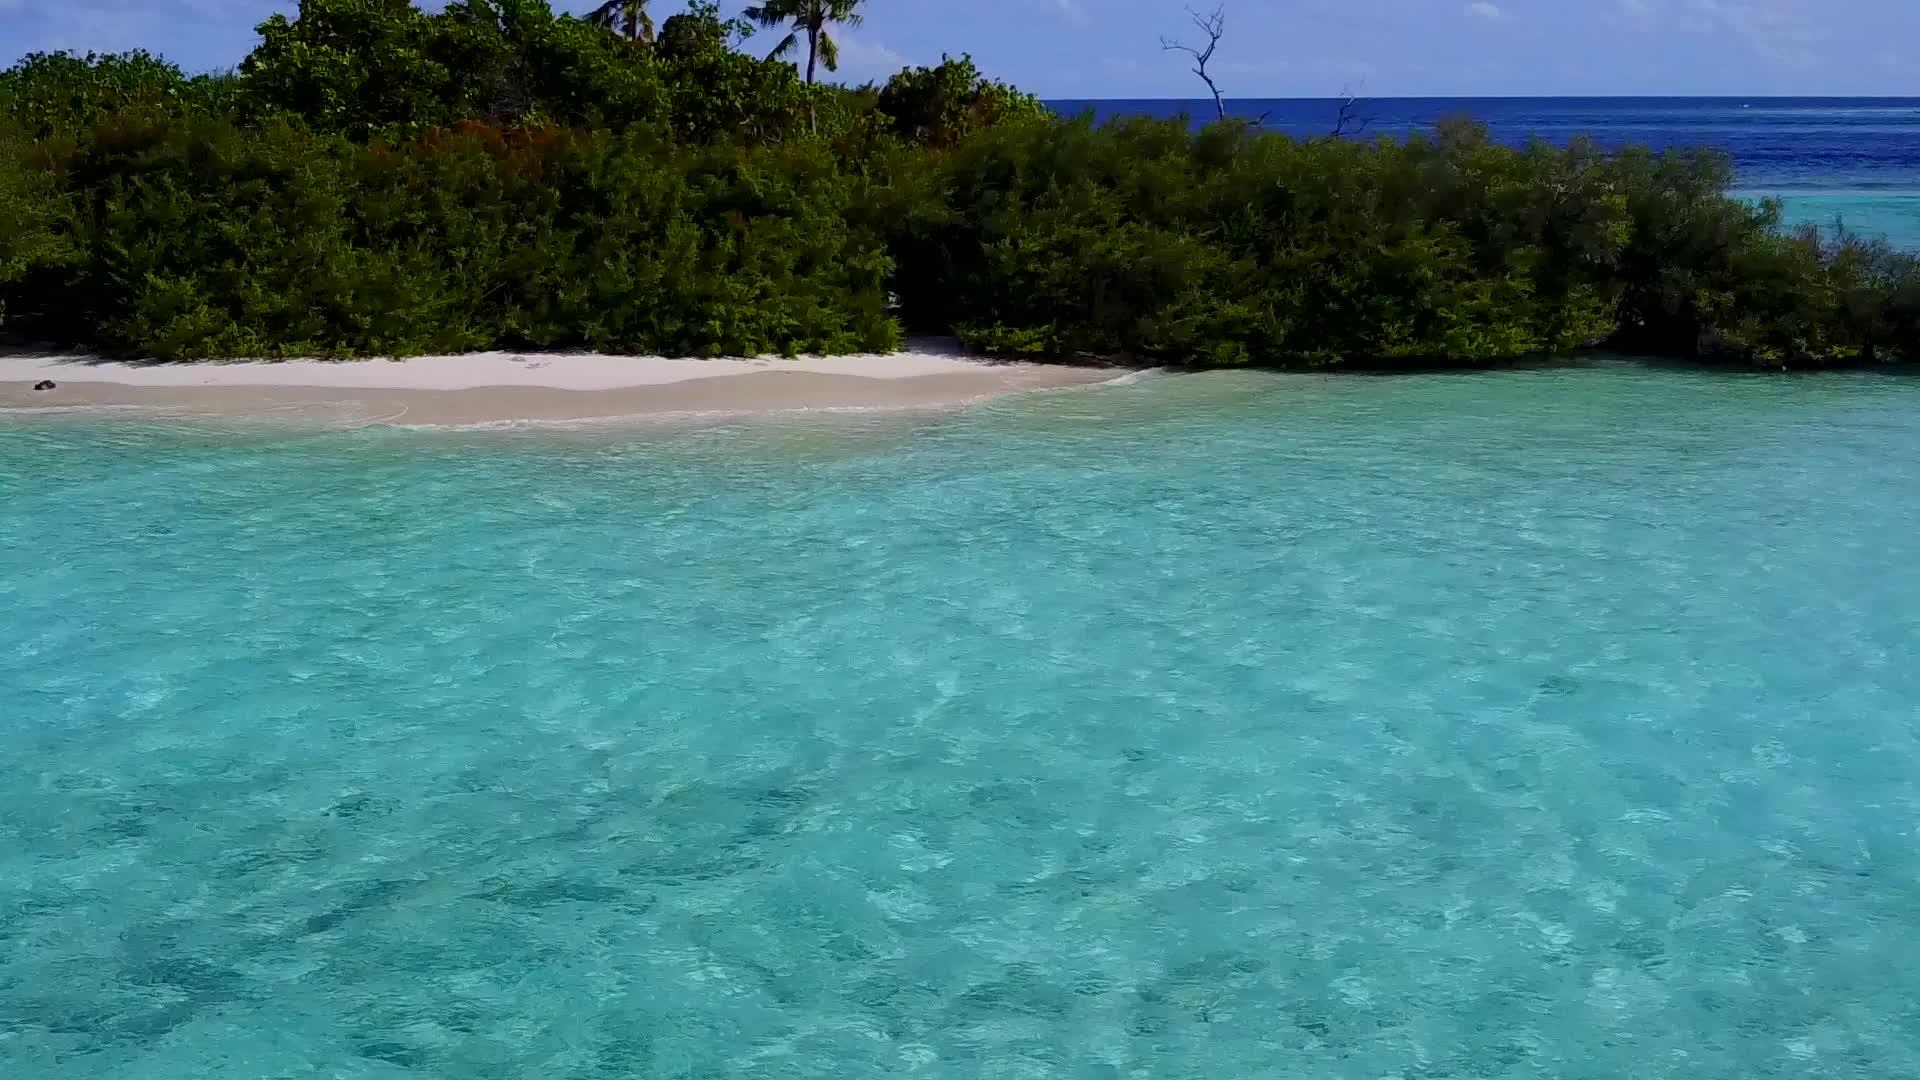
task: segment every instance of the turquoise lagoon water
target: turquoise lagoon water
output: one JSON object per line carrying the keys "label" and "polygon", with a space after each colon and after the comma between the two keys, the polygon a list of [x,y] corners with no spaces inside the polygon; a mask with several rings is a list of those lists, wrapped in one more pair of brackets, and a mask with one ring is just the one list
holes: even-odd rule
{"label": "turquoise lagoon water", "polygon": [[1738,189],[1733,194],[1751,201],[1774,197],[1781,203],[1783,223],[1789,227],[1816,225],[1828,236],[1837,236],[1841,230],[1867,239],[1882,240],[1895,247],[1920,252],[1920,190],[1910,187],[1856,190]]}
{"label": "turquoise lagoon water", "polygon": [[1920,382],[1860,376],[1780,378],[1601,369],[1392,379],[1213,375],[1038,395],[947,416],[781,421],[647,435],[240,429],[0,418],[0,1075],[25,1078],[1226,1077],[1887,1077],[1920,1075],[1920,663]]}

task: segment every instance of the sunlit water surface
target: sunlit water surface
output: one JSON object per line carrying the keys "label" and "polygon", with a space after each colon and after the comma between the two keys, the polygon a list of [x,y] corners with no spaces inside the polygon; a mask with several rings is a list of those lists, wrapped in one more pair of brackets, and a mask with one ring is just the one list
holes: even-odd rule
{"label": "sunlit water surface", "polygon": [[1606,368],[1409,378],[1185,376],[1012,399],[952,416],[796,419],[660,433],[345,432],[0,418],[0,1076],[27,1078],[1163,1077],[1648,1078],[1920,1076],[1920,380],[1757,377]]}

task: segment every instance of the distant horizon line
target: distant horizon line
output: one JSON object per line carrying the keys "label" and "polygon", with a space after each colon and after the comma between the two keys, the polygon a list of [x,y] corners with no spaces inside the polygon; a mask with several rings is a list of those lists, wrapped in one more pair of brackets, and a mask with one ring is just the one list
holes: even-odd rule
{"label": "distant horizon line", "polygon": [[[1440,101],[1463,100],[1499,101],[1719,101],[1742,102],[1769,101],[1872,101],[1920,103],[1920,92],[1908,95],[1862,94],[1453,94],[1382,95],[1361,93],[1352,96],[1367,101]],[[1139,96],[1079,97],[1047,95],[1036,95],[1044,102],[1143,102],[1212,104],[1212,98],[1205,96],[1191,97]],[[1305,96],[1290,95],[1268,96],[1223,96],[1224,102],[1323,102],[1344,100],[1345,95]]]}

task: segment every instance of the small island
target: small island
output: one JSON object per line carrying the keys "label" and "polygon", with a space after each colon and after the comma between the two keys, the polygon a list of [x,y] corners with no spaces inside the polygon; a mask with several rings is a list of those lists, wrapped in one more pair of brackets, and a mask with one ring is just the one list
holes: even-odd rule
{"label": "small island", "polygon": [[835,28],[859,18],[856,0],[772,0],[732,19],[704,2],[655,22],[643,0],[619,0],[583,19],[556,13],[540,0],[459,0],[431,13],[402,0],[303,0],[295,17],[273,16],[237,71],[190,77],[155,55],[33,55],[0,75],[0,325],[15,341],[136,360],[393,356],[497,350],[738,357],[891,352],[907,334],[954,337],[980,356],[1200,367],[1422,369],[1495,365],[1607,349],[1620,354],[1766,368],[1881,367],[1920,360],[1920,265],[1912,255],[1849,236],[1781,228],[1779,206],[1730,198],[1731,162],[1718,151],[1498,144],[1468,117],[1411,138],[1371,137],[1347,124],[1349,100],[1326,136],[1296,139],[1219,111],[1210,121],[1056,115],[1029,94],[985,76],[964,56],[856,87],[821,81],[836,65]]}

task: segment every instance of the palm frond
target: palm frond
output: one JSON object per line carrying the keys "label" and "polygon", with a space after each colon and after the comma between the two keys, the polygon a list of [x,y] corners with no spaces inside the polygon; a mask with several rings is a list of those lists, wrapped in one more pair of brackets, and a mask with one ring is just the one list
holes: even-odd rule
{"label": "palm frond", "polygon": [[789,54],[796,48],[798,42],[797,33],[789,32],[768,54],[767,60],[777,60]]}
{"label": "palm frond", "polygon": [[625,0],[609,0],[591,11],[584,17],[585,21],[597,26],[611,28],[615,25],[619,12],[625,7]]}
{"label": "palm frond", "polygon": [[838,46],[828,34],[822,32],[818,39],[819,56],[824,67],[831,72],[836,72],[838,68]]}
{"label": "palm frond", "polygon": [[745,18],[763,27],[773,27],[785,22],[794,15],[794,4],[789,0],[768,0],[768,2],[746,7],[742,13]]}
{"label": "palm frond", "polygon": [[653,38],[655,29],[654,22],[646,10],[646,0],[607,0],[584,16],[584,21],[597,26],[612,30],[630,39],[649,41]]}

